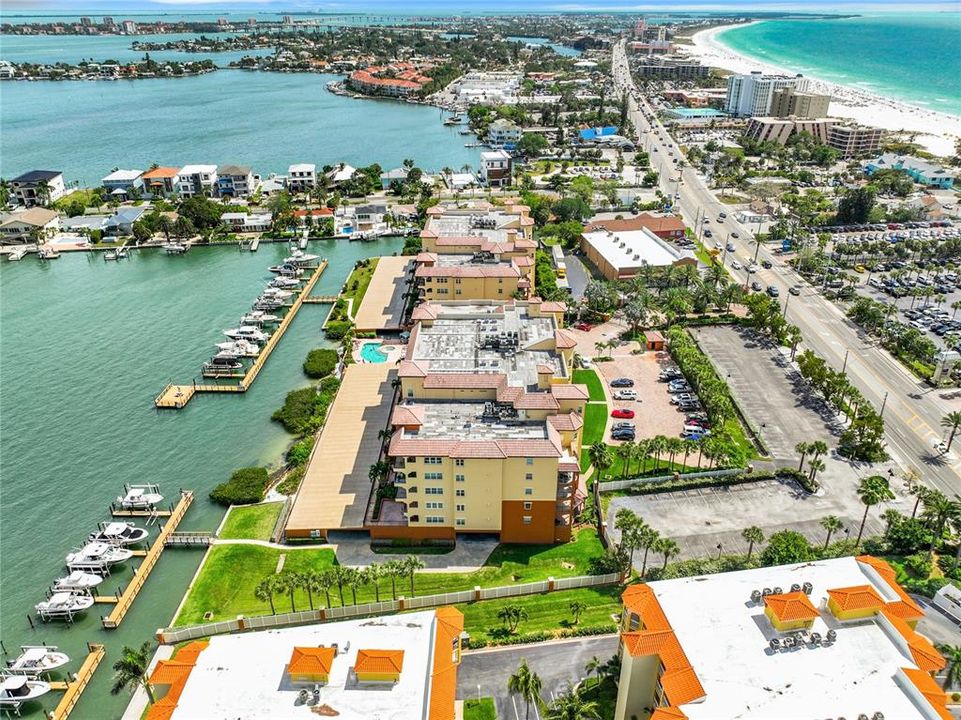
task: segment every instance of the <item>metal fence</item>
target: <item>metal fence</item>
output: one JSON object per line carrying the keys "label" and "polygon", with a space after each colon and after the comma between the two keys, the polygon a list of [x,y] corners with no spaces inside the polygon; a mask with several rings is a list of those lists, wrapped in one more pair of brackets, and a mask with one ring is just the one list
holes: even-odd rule
{"label": "metal fence", "polygon": [[621,581],[622,577],[616,573],[610,574],[568,577],[515,585],[475,589],[378,602],[277,614],[246,617],[179,628],[169,628],[158,631],[158,637],[163,643],[170,644],[221,634],[243,631],[287,627],[327,621],[386,614],[407,610],[420,609],[485,600],[538,594],[571,589],[613,584]]}
{"label": "metal fence", "polygon": [[599,482],[598,486],[601,492],[620,490],[640,485],[654,485],[675,480],[685,480],[712,477],[726,477],[746,474],[747,468],[733,468],[735,469],[711,470],[699,472],[666,475],[646,478],[630,478],[623,480]]}

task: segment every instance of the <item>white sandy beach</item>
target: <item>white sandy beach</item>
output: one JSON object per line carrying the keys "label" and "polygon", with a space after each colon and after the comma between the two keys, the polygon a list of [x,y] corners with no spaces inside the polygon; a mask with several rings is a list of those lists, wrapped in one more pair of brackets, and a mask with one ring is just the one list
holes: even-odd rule
{"label": "white sandy beach", "polygon": [[[834,117],[850,118],[860,123],[890,130],[903,130],[917,134],[916,141],[934,154],[945,156],[954,155],[954,142],[961,136],[961,118],[911,105],[859,89],[806,75],[811,81],[811,91],[832,95],[829,113]],[[795,74],[795,71],[755,60],[736,53],[725,46],[717,39],[717,35],[735,25],[727,25],[700,31],[692,36],[693,46],[685,46],[688,54],[699,59],[702,63],[739,73],[755,71],[777,74]]]}

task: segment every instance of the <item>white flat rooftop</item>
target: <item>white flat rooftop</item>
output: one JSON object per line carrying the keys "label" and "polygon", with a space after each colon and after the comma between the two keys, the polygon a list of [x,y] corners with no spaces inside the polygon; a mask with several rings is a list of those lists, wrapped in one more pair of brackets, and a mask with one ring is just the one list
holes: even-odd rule
{"label": "white flat rooftop", "polygon": [[[241,634],[212,636],[208,647],[200,653],[172,716],[173,720],[232,720],[293,719],[308,720],[319,717],[306,705],[296,702],[301,688],[313,688],[312,684],[291,684],[286,668],[294,648],[338,645],[340,651],[333,661],[328,684],[320,686],[319,705],[327,705],[337,711],[339,720],[419,720],[425,717],[431,664],[435,611],[420,612]],[[404,650],[403,667],[397,684],[358,684],[351,676],[359,649]]]}
{"label": "white flat rooftop", "polygon": [[695,257],[690,251],[677,249],[645,228],[639,230],[619,231],[598,230],[582,234],[584,238],[613,268],[619,271],[623,269],[636,268],[646,265],[657,267],[669,266],[682,259]]}
{"label": "white flat rooftop", "polygon": [[[895,678],[901,668],[916,668],[913,658],[902,651],[876,620],[840,624],[825,608],[827,590],[869,584],[885,599],[894,599],[890,588],[882,582],[876,582],[853,557],[649,583],[706,693],[705,700],[680,706],[690,720],[810,720],[814,718],[857,718],[864,712],[869,718],[879,711],[889,720],[925,720],[932,717],[913,701]],[[764,613],[764,605],[750,602],[751,591],[779,586],[785,591],[806,581],[814,585],[809,600],[823,612],[811,630],[825,635],[830,628],[838,633],[834,644],[771,652],[768,641],[776,635]]]}

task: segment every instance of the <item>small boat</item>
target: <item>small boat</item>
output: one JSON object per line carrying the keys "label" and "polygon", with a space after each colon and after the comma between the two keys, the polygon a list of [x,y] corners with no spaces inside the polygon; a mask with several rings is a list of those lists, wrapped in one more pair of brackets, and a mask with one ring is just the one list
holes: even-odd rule
{"label": "small boat", "polygon": [[122,547],[137,544],[146,540],[149,535],[149,531],[126,522],[111,522],[100,524],[98,531],[90,534],[88,540],[92,542],[101,542]]}
{"label": "small boat", "polygon": [[251,325],[260,326],[279,323],[281,320],[280,316],[269,314],[260,310],[255,310],[242,316],[241,321],[242,325]]}
{"label": "small boat", "polygon": [[217,376],[225,374],[230,374],[243,369],[243,364],[234,355],[225,353],[219,353],[211,358],[208,362],[203,364],[203,374],[206,376]]}
{"label": "small boat", "polygon": [[133,485],[125,486],[126,495],[117,497],[117,502],[123,510],[151,510],[158,504],[163,501],[163,497],[159,492],[159,486],[151,484],[147,485]]}
{"label": "small boat", "polygon": [[299,277],[303,272],[303,270],[294,264],[286,263],[275,265],[268,268],[268,270],[273,273],[289,277]]}
{"label": "small boat", "polygon": [[190,249],[188,244],[176,242],[169,242],[163,244],[161,247],[169,254],[184,254]]}
{"label": "small boat", "polygon": [[462,129],[459,134],[464,135],[469,135],[473,132],[469,129]]}
{"label": "small boat", "polygon": [[214,346],[218,349],[220,355],[229,355],[235,357],[253,357],[259,354],[260,350],[260,346],[254,343],[244,340],[235,340],[218,343]]}
{"label": "small boat", "polygon": [[133,551],[103,542],[90,542],[82,548],[66,555],[66,565],[70,570],[96,569],[104,569],[110,566],[130,559],[133,555]]}
{"label": "small boat", "polygon": [[60,578],[54,582],[53,588],[54,592],[89,593],[90,590],[103,582],[104,578],[97,574],[80,571],[73,571],[67,576]]}
{"label": "small boat", "polygon": [[318,259],[318,255],[306,253],[298,249],[293,252],[289,257],[285,258],[284,264],[305,265]]}
{"label": "small boat", "polygon": [[126,246],[120,246],[116,251],[117,259],[123,259],[129,257],[129,252]]}
{"label": "small boat", "polygon": [[288,304],[282,299],[270,297],[259,297],[252,305],[252,310],[262,312],[278,310]]}
{"label": "small boat", "polygon": [[90,608],[94,603],[94,598],[89,595],[84,595],[63,592],[54,594],[47,599],[37,604],[34,609],[43,620],[56,619],[64,619],[72,620],[74,615]]}
{"label": "small boat", "polygon": [[270,281],[269,286],[284,289],[297,289],[300,285],[300,280],[290,277],[280,276]]}
{"label": "small boat", "polygon": [[283,300],[292,297],[295,293],[289,290],[270,286],[266,287],[261,295],[261,298],[274,298]]}
{"label": "small boat", "polygon": [[37,699],[49,692],[51,688],[47,682],[22,676],[12,676],[3,679],[0,689],[0,707],[11,707],[17,710],[23,703]]}
{"label": "small boat", "polygon": [[104,261],[115,261],[119,259],[119,255],[118,250],[112,249],[105,251],[103,257]]}
{"label": "small boat", "polygon": [[263,343],[268,339],[268,335],[256,327],[250,326],[240,326],[242,327],[228,329],[224,331],[224,335],[234,340],[242,339],[258,343]]}
{"label": "small boat", "polygon": [[65,653],[59,652],[56,646],[22,646],[20,655],[14,660],[7,662],[6,672],[15,675],[21,675],[29,677],[36,677],[66,665],[70,659]]}
{"label": "small boat", "polygon": [[60,252],[56,248],[49,246],[45,246],[40,249],[38,254],[41,260],[51,260],[56,259],[60,257]]}

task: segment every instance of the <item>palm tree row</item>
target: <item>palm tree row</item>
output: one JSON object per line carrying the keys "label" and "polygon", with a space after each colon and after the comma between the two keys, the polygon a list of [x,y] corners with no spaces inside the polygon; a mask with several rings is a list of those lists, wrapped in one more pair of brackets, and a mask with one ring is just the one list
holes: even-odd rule
{"label": "palm tree row", "polygon": [[640,576],[645,577],[649,553],[653,551],[663,555],[663,562],[662,569],[666,568],[669,559],[679,554],[680,549],[677,543],[669,538],[662,538],[656,530],[648,525],[630,509],[622,508],[615,514],[615,528],[620,531],[620,546],[628,552],[630,567],[633,568],[633,559],[635,550],[644,549]]}
{"label": "palm tree row", "polygon": [[351,604],[357,605],[357,590],[368,587],[373,589],[376,603],[381,601],[381,579],[387,579],[390,583],[391,600],[397,600],[397,580],[408,579],[412,598],[415,593],[415,573],[426,566],[417,556],[410,555],[403,559],[393,560],[381,564],[375,563],[361,569],[338,565],[322,570],[309,569],[303,572],[285,571],[265,577],[254,589],[255,598],[270,605],[271,613],[276,614],[275,598],[285,596],[289,599],[291,612],[297,612],[295,593],[300,590],[307,594],[309,610],[315,609],[314,595],[323,593],[326,607],[332,607],[332,593],[336,592],[341,607],[346,605],[345,589],[350,592]]}

